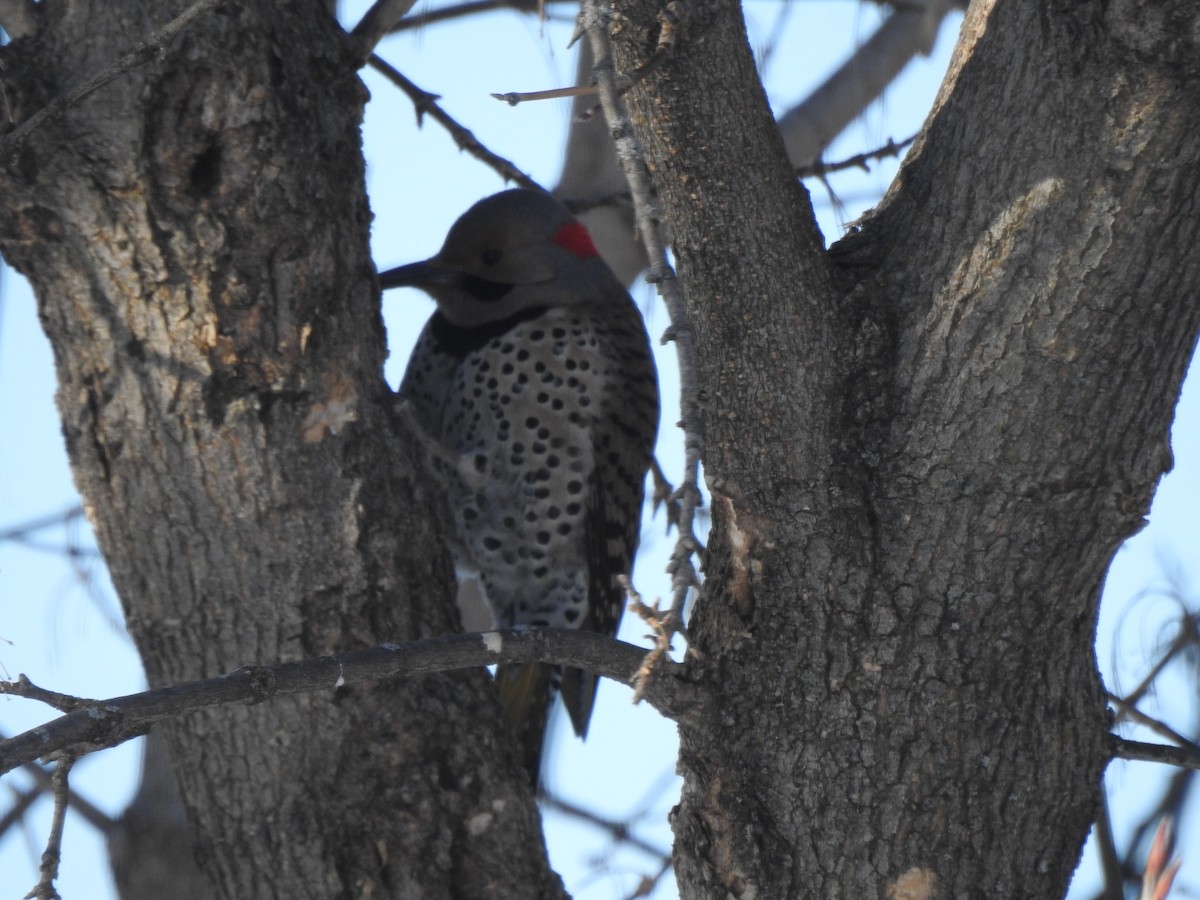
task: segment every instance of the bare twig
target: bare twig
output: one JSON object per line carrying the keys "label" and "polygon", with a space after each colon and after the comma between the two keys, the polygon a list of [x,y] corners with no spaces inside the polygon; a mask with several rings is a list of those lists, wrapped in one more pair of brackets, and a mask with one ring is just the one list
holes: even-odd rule
{"label": "bare twig", "polygon": [[12,792],[14,799],[13,806],[0,817],[0,838],[16,824],[20,822],[29,809],[40,797],[44,793],[44,789],[38,785],[27,791],[19,791],[13,788]]}
{"label": "bare twig", "polygon": [[1189,748],[1169,746],[1125,739],[1113,736],[1111,750],[1113,758],[1156,762],[1192,770],[1200,770],[1200,754]]}
{"label": "bare twig", "polygon": [[622,575],[617,577],[629,601],[628,609],[644,621],[651,627],[654,646],[646,656],[634,677],[632,703],[639,703],[644,695],[651,676],[661,661],[673,649],[671,641],[673,634],[678,633],[689,640],[682,623],[671,629],[669,617],[660,610],[658,600],[651,606],[646,605],[627,576]]}
{"label": "bare twig", "polygon": [[59,895],[54,886],[54,882],[57,877],[61,858],[61,849],[63,829],[69,796],[69,774],[75,760],[73,756],[65,756],[59,760],[51,777],[51,790],[54,801],[54,810],[46,848],[42,856],[39,882],[25,897],[37,900],[59,900]]}
{"label": "bare twig", "polygon": [[68,528],[78,522],[83,516],[82,506],[73,506],[60,513],[46,515],[0,529],[0,543],[9,542],[18,543],[25,548],[76,557],[98,557],[99,553],[93,548],[80,546],[74,541],[69,541],[65,546],[34,540],[33,535],[50,528],[61,526]]}
{"label": "bare twig", "polygon": [[[682,290],[667,259],[666,247],[653,198],[652,187],[632,125],[616,84],[608,28],[609,13],[598,0],[582,0],[580,21],[588,37],[596,62],[594,74],[605,116],[609,124],[619,159],[631,188],[639,233],[645,245],[650,263],[647,280],[656,285],[665,302],[671,322],[664,340],[674,340],[679,361],[681,425],[684,435],[684,470],[682,482],[672,499],[679,502],[679,535],[668,566],[672,587],[672,603],[663,623],[668,633],[682,631],[684,607],[690,590],[699,583],[692,555],[700,545],[693,533],[696,507],[700,504],[699,468],[702,451],[699,378],[696,368],[693,335]],[[672,18],[672,36],[665,44],[661,39],[654,55],[665,57],[677,38],[676,19]]]}
{"label": "bare twig", "polygon": [[1181,747],[1185,747],[1200,755],[1200,745],[1180,733],[1161,721],[1144,713],[1123,699],[1111,693],[1106,691],[1107,699],[1116,706],[1120,716],[1128,718],[1152,730],[1161,736],[1178,743]]}
{"label": "bare twig", "polygon": [[831,173],[856,168],[869,171],[869,163],[886,158],[896,157],[916,140],[915,134],[899,142],[888,140],[887,144],[874,150],[858,154],[843,160],[831,163],[825,163],[818,160],[808,165],[799,166],[795,170],[798,177],[823,177]]}
{"label": "bare twig", "polygon": [[658,870],[652,875],[642,875],[636,888],[628,896],[628,900],[649,896],[661,880],[673,868],[669,851],[657,847],[633,834],[631,829],[641,814],[632,815],[625,821],[605,818],[591,810],[580,807],[559,797],[546,794],[539,799],[547,808],[587,823],[607,833],[615,844],[625,845],[636,849],[652,857],[658,864]]}
{"label": "bare twig", "polygon": [[1161,672],[1184,650],[1190,646],[1195,646],[1198,641],[1197,628],[1200,623],[1200,616],[1187,612],[1180,618],[1180,631],[1171,644],[1135,689],[1124,697],[1124,703],[1130,707],[1134,707],[1148,691]]}
{"label": "bare twig", "polygon": [[[109,835],[114,825],[114,819],[87,799],[72,789],[69,793],[69,804],[72,810],[78,813],[92,826],[103,835]],[[34,781],[36,786],[29,792],[35,798],[43,792],[52,789],[52,774],[40,765],[30,762],[21,767]],[[0,824],[0,836],[10,825],[7,814]],[[0,733],[0,742],[6,737]]]}
{"label": "bare twig", "polygon": [[158,29],[123,56],[113,65],[54,99],[0,140],[0,161],[10,162],[34,130],[52,119],[58,119],[72,106],[91,93],[121,76],[157,58],[164,52],[166,45],[188,26],[193,20],[227,2],[227,0],[199,0],[170,22]]}
{"label": "bare twig", "polygon": [[397,32],[424,27],[424,26],[489,11],[508,9],[523,13],[533,13],[541,11],[544,6],[559,2],[568,2],[566,0],[504,0],[474,0],[431,10],[407,17],[394,25],[393,32]]}
{"label": "bare twig", "polygon": [[547,808],[583,821],[607,833],[614,842],[630,846],[670,865],[670,852],[653,845],[632,833],[632,822],[605,818],[591,810],[580,807],[559,797],[547,794],[539,799]]}
{"label": "bare twig", "polygon": [[672,526],[678,527],[679,523],[680,510],[678,504],[672,501],[674,490],[662,469],[656,456],[651,459],[651,470],[654,486],[654,492],[652,496],[652,509],[656,514],[660,505],[666,504],[667,528],[668,534]]}
{"label": "bare twig", "polygon": [[[195,711],[227,705],[264,702],[280,695],[333,690],[343,685],[489,665],[499,662],[544,662],[581,668],[632,686],[647,651],[587,630],[520,629],[456,635],[353,651],[337,655],[265,666],[246,666],[228,675],[92,703],[0,743],[0,775],[33,760],[67,752],[78,755],[116,745],[147,732],[157,722]],[[684,721],[704,716],[706,703],[698,688],[682,679],[657,677],[645,689],[645,698],[665,715]],[[0,683],[0,692],[21,694],[20,684]],[[673,664],[665,660],[658,669],[670,668]]]}
{"label": "bare twig", "polygon": [[537,182],[523,172],[512,162],[492,152],[477,139],[471,131],[457,122],[437,104],[437,96],[421,89],[396,69],[376,55],[371,55],[369,65],[396,85],[407,94],[415,106],[419,122],[426,113],[444,127],[450,134],[459,148],[469,153],[493,169],[504,179],[533,190],[545,190]]}
{"label": "bare twig", "polygon": [[595,95],[597,91],[595,85],[587,86],[572,86],[529,92],[490,93],[493,98],[507,102],[510,106],[515,106],[522,102]]}
{"label": "bare twig", "polygon": [[672,864],[669,858],[661,863],[658,872],[651,876],[643,875],[637,887],[634,892],[628,895],[626,900],[637,900],[637,898],[649,897],[654,891],[658,884],[662,879],[672,868]]}
{"label": "bare twig", "polygon": [[[671,0],[659,14],[660,33],[655,50],[648,60],[636,68],[631,75],[612,73],[613,83],[618,94],[622,95],[660,66],[673,51],[678,37],[678,29],[682,6],[675,0]],[[504,101],[514,106],[522,102],[596,95],[601,91],[598,84],[581,85],[528,92],[491,93],[492,98]],[[585,121],[590,118],[600,109],[599,105],[578,113],[575,117],[576,121]],[[568,45],[573,45],[583,33],[578,25]]]}
{"label": "bare twig", "polygon": [[0,682],[0,694],[5,694],[42,702],[62,712],[70,712],[88,706],[95,706],[97,701],[56,692],[44,689],[32,683],[25,674],[20,674],[16,682]]}

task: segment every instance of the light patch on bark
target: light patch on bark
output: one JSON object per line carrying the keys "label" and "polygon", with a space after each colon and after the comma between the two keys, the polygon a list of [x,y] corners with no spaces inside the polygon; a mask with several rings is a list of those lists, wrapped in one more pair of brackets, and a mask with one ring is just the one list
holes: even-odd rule
{"label": "light patch on bark", "polygon": [[303,438],[306,443],[318,443],[330,434],[337,435],[349,423],[357,419],[357,398],[352,384],[348,381],[339,381],[328,390],[325,402],[313,405],[303,424]]}
{"label": "light patch on bark", "polygon": [[502,651],[503,639],[502,635],[496,632],[486,632],[482,634],[483,642],[487,650],[492,653],[498,654]]}
{"label": "light patch on bark", "polygon": [[1019,236],[1038,214],[1052,205],[1061,195],[1065,185],[1061,178],[1044,178],[1033,185],[1029,190],[1006,206],[976,242],[970,253],[965,255],[959,267],[950,280],[956,295],[965,296],[984,291],[986,285],[996,277],[996,266],[1003,266],[1014,250]]}
{"label": "light patch on bark", "polygon": [[760,529],[750,521],[748,516],[740,516],[729,496],[714,493],[713,501],[722,505],[726,514],[727,532],[730,547],[729,562],[732,572],[727,586],[730,594],[739,605],[745,606],[751,603],[753,594],[751,576],[761,574],[761,562],[753,558],[751,552],[753,546],[760,537]]}
{"label": "light patch on bark", "polygon": [[488,830],[494,818],[492,813],[488,812],[482,812],[473,816],[468,820],[467,825],[469,833],[473,836],[479,836]]}
{"label": "light patch on bark", "polygon": [[930,869],[918,867],[911,867],[886,887],[886,897],[890,900],[932,900],[936,893],[938,880],[936,874]]}

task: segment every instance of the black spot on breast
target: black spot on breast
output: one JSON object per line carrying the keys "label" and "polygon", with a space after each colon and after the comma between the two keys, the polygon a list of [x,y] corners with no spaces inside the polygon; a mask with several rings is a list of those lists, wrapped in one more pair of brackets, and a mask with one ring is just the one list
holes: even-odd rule
{"label": "black spot on breast", "polygon": [[[437,350],[460,360],[506,334],[518,325],[531,320],[545,313],[546,307],[534,307],[516,313],[506,318],[476,327],[464,327],[453,325],[439,312],[435,312],[430,321],[429,328]],[[508,353],[513,349],[510,343]]]}

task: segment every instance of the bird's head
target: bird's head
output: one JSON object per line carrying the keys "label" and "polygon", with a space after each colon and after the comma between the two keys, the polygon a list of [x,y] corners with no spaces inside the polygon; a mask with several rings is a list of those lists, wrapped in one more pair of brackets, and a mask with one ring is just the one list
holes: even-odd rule
{"label": "bird's head", "polygon": [[424,290],[436,301],[439,311],[453,325],[470,328],[486,325],[532,308],[561,306],[600,300],[614,288],[624,292],[598,254],[587,232],[554,197],[542,192],[518,189],[497,193],[476,203],[453,224],[440,251],[428,260],[385,271],[379,275],[382,289],[409,285]]}

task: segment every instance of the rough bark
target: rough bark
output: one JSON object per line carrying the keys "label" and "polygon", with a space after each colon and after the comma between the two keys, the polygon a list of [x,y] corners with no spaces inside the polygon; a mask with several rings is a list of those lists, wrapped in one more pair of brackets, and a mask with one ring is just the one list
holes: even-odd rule
{"label": "rough bark", "polygon": [[[1197,336],[1197,189],[1196,7],[1184,1],[1155,8],[1010,2],[974,4],[956,60],[930,124],[882,206],[826,257],[802,192],[795,186],[757,82],[738,7],[729,1],[691,5],[676,56],[629,96],[687,291],[707,403],[705,467],[714,502],[706,585],[691,631],[703,655],[698,670],[723,710],[703,728],[682,727],[683,800],[675,820],[677,869],[684,897],[885,896],[1062,896],[1094,814],[1107,725],[1093,653],[1096,604],[1105,566],[1118,543],[1137,528],[1168,458],[1170,414]],[[628,4],[615,34],[617,70],[630,71],[654,49],[658,3]]]}
{"label": "rough bark", "polygon": [[[382,369],[385,344],[368,245],[359,122],[365,96],[345,37],[318,3],[227,3],[196,21],[154,61],[121,77],[37,130],[0,176],[0,241],[7,260],[31,279],[58,366],[58,400],[72,466],[153,686],[215,675],[248,663],[279,661],[455,629],[449,567],[392,423]],[[231,897],[554,897],[562,887],[546,866],[535,808],[513,758],[483,671],[301,697],[190,717],[167,734],[205,867],[220,895]],[[18,124],[52,97],[104,68],[188,5],[160,0],[115,3],[43,3],[39,34],[5,48],[5,95]]]}

